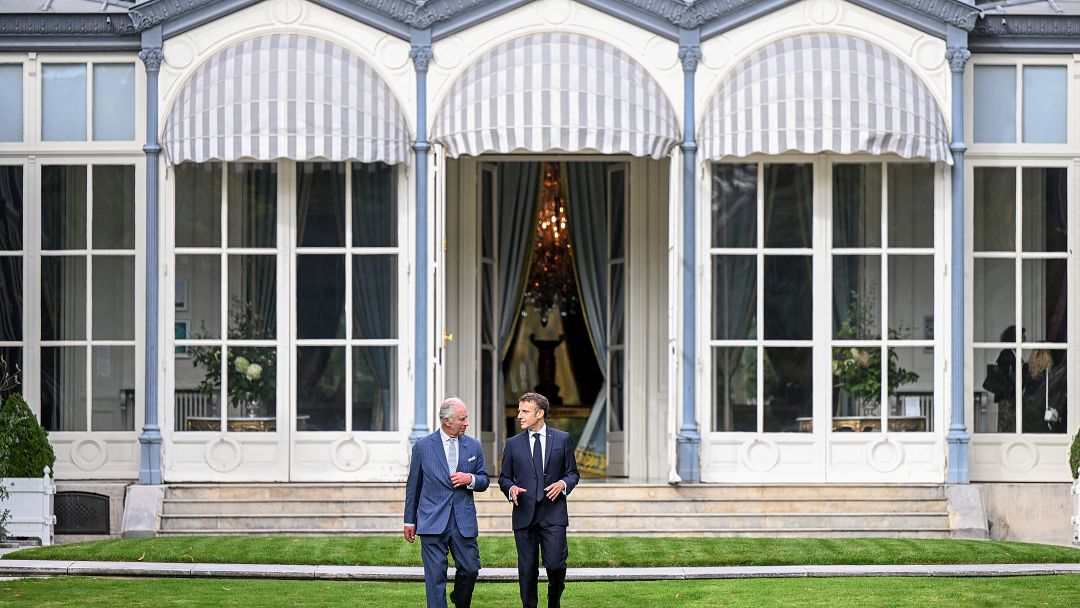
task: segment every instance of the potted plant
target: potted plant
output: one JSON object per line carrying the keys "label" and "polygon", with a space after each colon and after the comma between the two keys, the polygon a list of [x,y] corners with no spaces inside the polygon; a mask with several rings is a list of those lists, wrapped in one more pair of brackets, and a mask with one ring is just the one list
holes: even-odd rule
{"label": "potted plant", "polygon": [[2,535],[9,537],[39,538],[42,545],[52,545],[55,520],[53,509],[55,490],[51,475],[56,458],[47,437],[47,433],[20,394],[14,390],[18,383],[18,366],[11,374],[6,361],[0,358],[0,448],[0,481],[4,496],[0,498],[0,512],[7,512]]}
{"label": "potted plant", "polygon": [[[228,350],[228,360],[225,369],[228,376],[227,399],[238,415],[252,417],[268,415],[276,397],[276,353],[275,348],[232,346]],[[220,394],[222,377],[221,351],[219,347],[192,346],[189,350],[195,367],[206,369],[205,374],[197,390],[201,393],[212,397]],[[264,335],[264,317],[247,304],[233,298],[228,333],[231,338],[245,340],[256,340]],[[193,338],[208,338],[209,334],[205,327]]]}
{"label": "potted plant", "polygon": [[1080,544],[1080,432],[1078,432],[1071,444],[1069,461],[1071,473],[1073,480],[1071,493],[1073,497],[1073,515],[1072,519],[1074,539],[1073,540],[1074,544]]}

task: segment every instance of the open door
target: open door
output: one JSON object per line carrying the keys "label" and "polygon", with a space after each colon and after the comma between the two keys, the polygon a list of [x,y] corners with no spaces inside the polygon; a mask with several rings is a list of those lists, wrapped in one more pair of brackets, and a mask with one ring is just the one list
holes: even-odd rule
{"label": "open door", "polygon": [[479,437],[489,473],[495,474],[499,464],[500,436],[505,428],[503,399],[499,398],[501,381],[500,366],[500,353],[497,345],[499,328],[498,308],[495,304],[498,300],[498,276],[497,247],[498,207],[495,203],[498,196],[498,165],[494,163],[482,163],[480,167],[477,197],[480,203],[479,226],[480,246],[478,250],[480,277],[478,288],[480,305],[476,311],[479,330],[479,356],[476,370],[477,392],[479,404],[476,414],[480,431]]}
{"label": "open door", "polygon": [[[445,175],[446,165],[442,146],[436,144],[432,151],[431,158],[429,190],[431,194],[433,229],[431,236],[431,244],[434,262],[432,295],[429,299],[434,318],[431,327],[435,328],[433,339],[433,360],[432,391],[429,401],[431,408],[432,429],[438,429],[441,423],[437,418],[438,406],[446,396],[445,361],[447,344],[454,339],[447,326],[446,295],[446,276],[447,260]],[[423,280],[424,276],[416,279]]]}
{"label": "open door", "polygon": [[626,339],[625,320],[626,240],[626,205],[628,172],[626,164],[613,164],[607,170],[608,250],[609,254],[608,271],[608,351],[605,365],[607,413],[607,476],[624,477],[629,474],[627,466],[625,348]]}

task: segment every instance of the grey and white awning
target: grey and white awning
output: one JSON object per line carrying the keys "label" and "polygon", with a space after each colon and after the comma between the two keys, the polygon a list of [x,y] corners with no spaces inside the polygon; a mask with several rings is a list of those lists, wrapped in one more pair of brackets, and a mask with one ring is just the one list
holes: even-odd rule
{"label": "grey and white awning", "polygon": [[844,35],[815,33],[784,38],[752,54],[727,76],[709,102],[699,130],[699,143],[703,161],[756,154],[779,154],[789,151],[812,153],[828,151],[847,154],[864,152],[874,154],[894,153],[905,158],[920,158],[952,164],[945,120],[930,90],[910,67],[894,55],[869,42]]}
{"label": "grey and white awning", "polygon": [[677,117],[661,86],[630,56],[607,43],[585,36],[567,33],[541,33],[514,39],[496,48],[471,65],[452,86],[433,122],[431,139],[444,145],[451,156],[514,152],[595,151],[607,154],[624,153],[655,158],[667,156],[680,139]]}
{"label": "grey and white awning", "polygon": [[335,161],[352,160],[393,164],[409,162],[409,135],[403,111],[387,85],[371,66],[340,46],[309,36],[290,34],[274,34],[247,40],[220,52],[201,65],[187,81],[173,103],[165,121],[162,143],[169,162],[251,159],[270,160],[281,158],[300,160],[319,158]]}

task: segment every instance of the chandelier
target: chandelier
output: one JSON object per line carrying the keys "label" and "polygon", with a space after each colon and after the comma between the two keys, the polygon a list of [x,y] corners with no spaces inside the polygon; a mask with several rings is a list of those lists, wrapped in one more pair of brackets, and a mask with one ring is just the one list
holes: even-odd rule
{"label": "chandelier", "polygon": [[557,163],[543,163],[543,183],[539,208],[536,219],[534,248],[524,297],[523,316],[527,314],[530,306],[540,315],[541,324],[546,327],[551,314],[557,313],[565,317],[577,304],[577,291],[570,249],[568,223]]}

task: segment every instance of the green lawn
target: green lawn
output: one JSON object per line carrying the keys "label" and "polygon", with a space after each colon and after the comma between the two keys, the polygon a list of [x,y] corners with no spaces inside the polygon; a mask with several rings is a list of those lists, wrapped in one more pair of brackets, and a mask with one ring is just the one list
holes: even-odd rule
{"label": "green lawn", "polygon": [[[596,583],[569,583],[562,604],[569,608],[615,608],[746,607],[773,606],[797,607],[876,606],[925,608],[931,606],[976,608],[986,606],[1018,607],[1071,606],[1080,594],[1080,575],[995,578],[868,578],[770,579]],[[241,607],[362,606],[423,607],[425,601],[423,584],[261,580],[129,579],[62,577],[58,578],[0,581],[0,606],[62,607],[209,606]],[[477,586],[473,605],[479,607],[520,607],[515,583],[482,583]],[[546,586],[540,585],[540,604],[545,604]]]}
{"label": "green lawn", "polygon": [[[1028,543],[946,540],[883,539],[697,538],[644,538],[569,537],[570,567],[714,566],[751,565],[917,564],[1018,563],[1080,563],[1080,549]],[[328,565],[421,566],[419,543],[409,544],[400,537],[312,537],[198,536],[103,541],[27,549],[5,555],[5,559],[42,559],[207,563],[272,563]],[[517,560],[513,537],[479,537],[482,565],[488,567],[516,567]]]}

